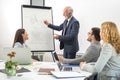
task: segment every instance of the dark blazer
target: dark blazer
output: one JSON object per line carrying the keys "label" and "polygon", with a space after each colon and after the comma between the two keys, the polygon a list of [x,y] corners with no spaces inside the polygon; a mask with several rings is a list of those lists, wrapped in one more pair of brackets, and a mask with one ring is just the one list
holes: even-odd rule
{"label": "dark blazer", "polygon": [[[67,52],[67,53],[71,52],[69,53],[73,52],[77,52],[79,49],[78,37],[79,29],[79,22],[73,17],[72,17],[69,22],[68,24],[64,35],[60,35],[59,39],[60,43],[60,49],[63,49],[64,47],[64,53]],[[65,26],[66,20],[59,26],[56,26],[51,24],[47,26],[50,28],[54,29],[55,30],[59,30],[57,31],[63,30]],[[70,55],[76,55],[76,53],[72,54]]]}

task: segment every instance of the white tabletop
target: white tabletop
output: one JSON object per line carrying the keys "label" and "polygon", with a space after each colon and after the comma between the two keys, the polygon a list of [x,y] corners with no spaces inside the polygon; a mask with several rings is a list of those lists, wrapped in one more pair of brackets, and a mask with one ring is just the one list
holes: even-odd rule
{"label": "white tabletop", "polygon": [[[18,67],[23,67],[28,69],[32,71],[31,72],[17,73],[17,76],[12,77],[8,77],[6,74],[2,73],[0,73],[0,80],[58,80],[57,78],[56,78],[52,75],[41,75],[38,73],[38,69],[43,68],[53,68],[56,70],[54,71],[59,71],[57,64],[53,62],[34,62],[33,64],[24,66],[20,66]],[[90,76],[88,75],[92,74],[87,72],[81,71],[79,67],[75,67],[74,66],[73,71],[75,71],[79,72],[86,76]],[[86,77],[81,77],[77,78],[66,78],[58,79],[61,80],[82,80]],[[2,62],[0,62],[0,69],[3,69],[4,67],[4,63]]]}

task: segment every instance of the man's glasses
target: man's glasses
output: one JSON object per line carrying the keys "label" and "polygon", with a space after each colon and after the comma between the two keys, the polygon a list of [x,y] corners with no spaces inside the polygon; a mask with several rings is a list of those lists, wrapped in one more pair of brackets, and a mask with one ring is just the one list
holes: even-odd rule
{"label": "man's glasses", "polygon": [[93,35],[93,33],[89,32],[88,31],[88,35]]}

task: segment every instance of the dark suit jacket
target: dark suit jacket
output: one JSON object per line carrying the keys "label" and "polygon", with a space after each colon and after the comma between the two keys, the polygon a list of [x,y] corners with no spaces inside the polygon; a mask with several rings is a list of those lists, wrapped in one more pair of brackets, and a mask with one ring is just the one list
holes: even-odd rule
{"label": "dark suit jacket", "polygon": [[[60,43],[60,49],[63,49],[64,47],[64,52],[70,53],[69,52],[71,53],[72,52],[77,52],[79,49],[78,39],[79,27],[79,23],[73,16],[70,20],[65,32],[65,35],[60,35],[59,39]],[[59,30],[57,31],[63,30],[65,26],[65,23],[66,19],[60,26],[56,26],[51,24],[47,26],[50,28],[54,29],[55,30]],[[76,55],[76,53],[72,54],[70,55]]]}

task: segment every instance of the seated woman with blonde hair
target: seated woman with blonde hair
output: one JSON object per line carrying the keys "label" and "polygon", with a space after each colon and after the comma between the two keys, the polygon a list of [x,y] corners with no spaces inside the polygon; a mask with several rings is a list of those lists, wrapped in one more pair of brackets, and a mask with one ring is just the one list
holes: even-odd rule
{"label": "seated woman with blonde hair", "polygon": [[80,64],[80,68],[83,70],[88,71],[93,73],[96,72],[98,73],[98,77],[97,77],[98,79],[96,80],[120,80],[120,34],[115,23],[111,22],[105,22],[101,24],[101,28],[100,32],[101,40],[103,40],[103,43],[101,51],[100,56],[95,64],[96,65],[91,65],[90,63],[82,62]]}

